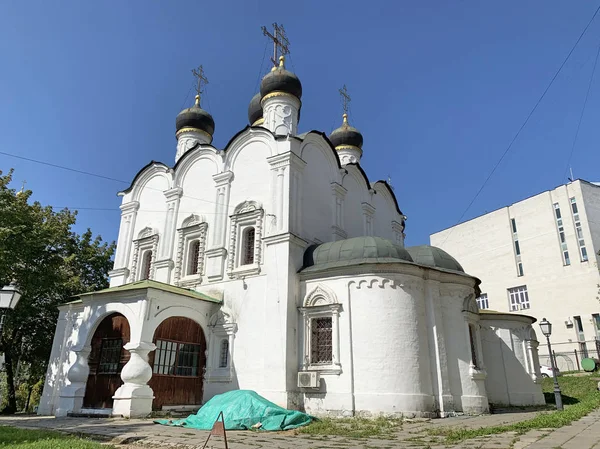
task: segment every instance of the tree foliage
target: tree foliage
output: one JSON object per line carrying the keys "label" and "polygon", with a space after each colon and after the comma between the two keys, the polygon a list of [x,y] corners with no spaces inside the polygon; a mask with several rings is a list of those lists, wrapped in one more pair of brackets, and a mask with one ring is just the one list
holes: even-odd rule
{"label": "tree foliage", "polygon": [[22,371],[27,373],[26,383],[32,386],[43,378],[50,354],[58,313],[57,306],[67,301],[76,294],[101,289],[108,286],[108,272],[111,268],[115,244],[103,242],[100,236],[94,237],[89,229],[80,236],[71,230],[76,221],[76,212],[65,209],[56,212],[49,206],[43,206],[37,202],[30,202],[31,190],[17,192],[9,187],[12,177],[12,170],[4,176],[0,170],[0,286],[16,283],[22,293],[22,298],[15,309],[6,314],[0,338],[0,351],[4,353],[8,392],[8,405],[5,411],[16,412],[15,385],[16,365],[25,367]]}

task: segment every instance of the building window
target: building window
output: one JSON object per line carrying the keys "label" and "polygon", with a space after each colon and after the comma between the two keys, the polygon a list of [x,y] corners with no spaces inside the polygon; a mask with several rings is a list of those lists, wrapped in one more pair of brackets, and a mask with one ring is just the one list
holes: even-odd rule
{"label": "building window", "polygon": [[302,370],[317,370],[322,374],[341,374],[339,338],[339,317],[342,305],[338,303],[334,293],[326,285],[318,285],[308,294],[303,302],[304,306],[299,309],[302,313],[304,324],[304,337]]}
{"label": "building window", "polygon": [[522,310],[530,308],[530,303],[526,286],[521,286],[508,289],[509,299],[509,303],[510,311],[515,311]]}
{"label": "building window", "polygon": [[243,237],[243,242],[242,246],[243,250],[242,259],[242,265],[248,265],[254,263],[255,237],[255,231],[254,227],[250,227],[244,230]]}
{"label": "building window", "polygon": [[520,248],[518,240],[515,240],[515,250],[517,255],[521,255]]}
{"label": "building window", "polygon": [[513,234],[514,233],[518,232],[517,231],[516,220],[513,218],[511,218],[511,222]]}
{"label": "building window", "polygon": [[138,238],[134,242],[134,250],[131,268],[131,277],[134,281],[139,280],[152,279],[154,276],[154,259],[157,253],[159,236],[155,230],[147,226],[138,233]]}
{"label": "building window", "polygon": [[156,344],[157,347],[154,360],[153,373],[159,375],[165,375],[189,377],[198,377],[200,374],[199,366],[201,345],[199,345],[166,340],[157,339]]}
{"label": "building window", "polygon": [[479,309],[488,309],[489,307],[488,297],[487,293],[483,293],[476,299]]}
{"label": "building window", "polygon": [[592,315],[595,326],[595,331],[597,339],[600,339],[600,314],[594,314]]}
{"label": "building window", "polygon": [[520,261],[518,264],[518,276],[522,276],[524,275],[523,266],[523,265]]}
{"label": "building window", "polygon": [[311,337],[311,364],[330,364],[332,361],[332,317],[323,317],[321,318],[316,318],[312,320],[311,328],[312,332]]}
{"label": "building window", "polygon": [[513,218],[511,218],[511,226],[513,234],[512,239],[513,237],[513,242],[514,246],[516,263],[517,264],[518,276],[523,276],[523,266],[521,258],[521,252],[520,245],[518,239],[516,220]]}
{"label": "building window", "polygon": [[121,338],[113,338],[109,339],[103,339],[102,341],[99,358],[98,374],[117,374],[120,370],[120,366],[121,354],[123,346],[123,342]]}
{"label": "building window", "polygon": [[200,240],[193,240],[190,245],[188,257],[188,270],[187,275],[193,275],[198,274],[198,265],[200,254]]}
{"label": "building window", "polygon": [[581,261],[584,262],[588,261],[588,256],[583,235],[581,222],[576,202],[576,200],[573,196],[571,199],[570,197],[572,215],[579,247],[580,253]]}
{"label": "building window", "polygon": [[178,240],[174,274],[174,283],[179,286],[189,288],[193,288],[201,283],[204,269],[204,256],[208,226],[204,217],[192,214],[183,220],[182,227],[178,229]]}
{"label": "building window", "polygon": [[230,278],[236,278],[245,277],[251,275],[259,274],[261,269],[263,224],[264,211],[259,203],[252,201],[246,201],[235,208],[234,213],[231,217],[231,229],[229,250],[227,255],[228,259],[227,271]]}
{"label": "building window", "polygon": [[219,368],[227,368],[228,364],[229,354],[229,343],[227,339],[222,339],[220,349]]}
{"label": "building window", "polygon": [[476,342],[476,332],[473,324],[469,324],[468,326],[469,332],[469,337],[471,353],[471,364],[473,368],[477,369],[478,367],[477,349]]}
{"label": "building window", "polygon": [[577,337],[578,341],[585,341],[584,329],[583,328],[582,320],[580,316],[574,316],[575,325],[575,329],[577,334]]}
{"label": "building window", "polygon": [[150,249],[150,251],[146,251],[143,256],[141,268],[140,278],[141,280],[145,280],[150,279],[151,273],[152,259],[153,253]]}
{"label": "building window", "polygon": [[561,248],[562,256],[564,265],[570,265],[570,260],[568,252],[564,227],[559,205],[557,202],[553,204],[555,211],[556,219],[556,223],[559,237],[559,241]]}

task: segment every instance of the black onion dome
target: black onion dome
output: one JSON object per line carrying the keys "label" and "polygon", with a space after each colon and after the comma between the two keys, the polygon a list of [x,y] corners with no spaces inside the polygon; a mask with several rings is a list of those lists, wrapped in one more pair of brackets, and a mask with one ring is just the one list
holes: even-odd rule
{"label": "black onion dome", "polygon": [[199,106],[199,99],[197,95],[195,105],[189,108],[183,110],[177,115],[176,122],[176,133],[185,128],[197,129],[205,132],[211,136],[213,136],[215,127],[215,122],[210,114]]}
{"label": "black onion dome", "polygon": [[302,86],[298,77],[293,73],[286,70],[283,64],[284,60],[283,55],[280,59],[280,65],[267,74],[262,80],[260,87],[261,98],[272,92],[284,92],[293,95],[299,99],[301,99],[302,93]]}
{"label": "black onion dome", "polygon": [[361,133],[355,128],[349,125],[347,121],[347,116],[348,115],[344,114],[343,122],[342,126],[334,130],[329,137],[330,140],[334,148],[341,146],[354,146],[362,149],[363,141],[363,137]]}
{"label": "black onion dome", "polygon": [[260,93],[257,93],[252,99],[249,105],[248,110],[248,118],[250,125],[253,125],[255,122],[263,117],[263,110],[261,104],[261,100],[262,98]]}

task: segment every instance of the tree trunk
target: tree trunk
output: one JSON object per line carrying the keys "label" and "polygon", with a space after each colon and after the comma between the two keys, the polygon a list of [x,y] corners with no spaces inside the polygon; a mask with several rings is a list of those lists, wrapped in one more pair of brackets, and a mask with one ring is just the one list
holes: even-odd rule
{"label": "tree trunk", "polygon": [[7,414],[13,414],[17,411],[16,394],[14,382],[13,360],[11,355],[10,350],[5,352],[5,367],[7,378],[7,396],[8,404],[2,411],[2,413]]}
{"label": "tree trunk", "polygon": [[30,400],[34,386],[32,385],[30,385],[28,389],[28,394],[25,406],[24,412],[27,413],[29,408]]}

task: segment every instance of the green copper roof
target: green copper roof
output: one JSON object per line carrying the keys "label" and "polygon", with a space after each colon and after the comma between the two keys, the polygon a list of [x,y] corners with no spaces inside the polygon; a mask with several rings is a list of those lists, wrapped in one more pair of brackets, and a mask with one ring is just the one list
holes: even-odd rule
{"label": "green copper roof", "polygon": [[442,249],[428,245],[410,247],[406,249],[411,256],[413,261],[419,264],[433,267],[442,268],[455,271],[464,272],[464,270],[460,264],[450,255]]}
{"label": "green copper roof", "polygon": [[410,254],[402,247],[386,239],[378,237],[363,236],[332,242],[310,247],[305,251],[303,272],[317,271],[329,268],[355,265],[371,263],[386,263],[413,262]]}
{"label": "green copper roof", "polygon": [[93,292],[85,293],[75,296],[78,298],[94,295],[102,295],[127,291],[131,291],[147,289],[154,289],[189,297],[195,299],[203,300],[216,303],[221,303],[222,301],[193,290],[187,289],[164,283],[151,280],[144,280],[105,289]]}

